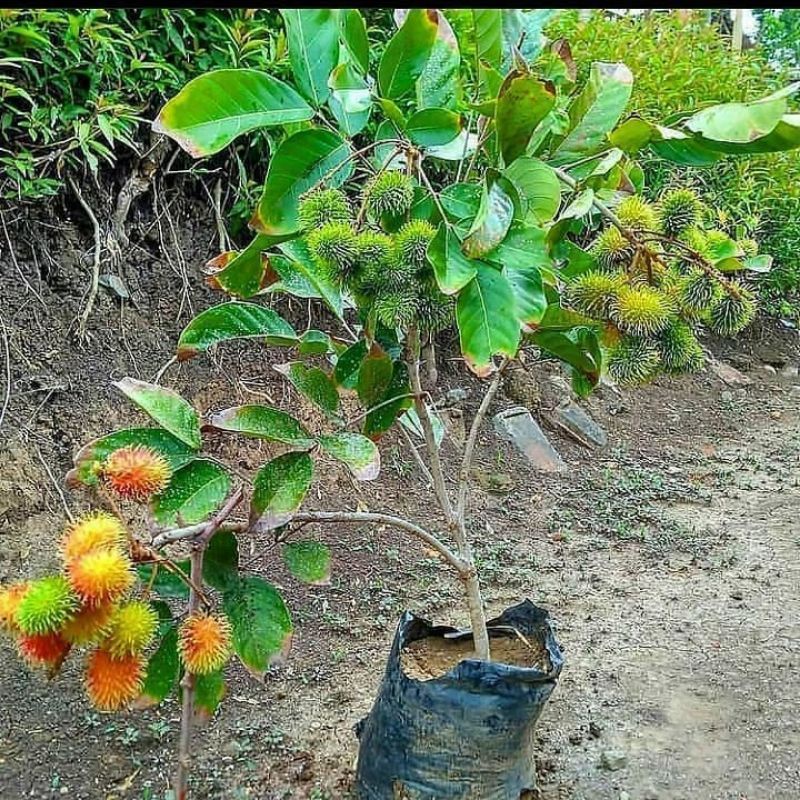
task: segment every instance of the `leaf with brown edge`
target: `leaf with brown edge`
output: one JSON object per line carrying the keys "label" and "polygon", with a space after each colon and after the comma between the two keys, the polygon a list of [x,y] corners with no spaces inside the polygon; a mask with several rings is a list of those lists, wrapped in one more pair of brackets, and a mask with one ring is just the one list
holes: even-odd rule
{"label": "leaf with brown edge", "polygon": [[207,283],[213,288],[223,291],[232,296],[246,299],[253,296],[280,280],[280,276],[272,266],[270,256],[265,252],[267,248],[281,241],[282,237],[270,237],[259,233],[243,251],[228,251],[219,255],[207,262],[205,269]]}
{"label": "leaf with brown edge", "polygon": [[323,451],[334,458],[346,464],[355,478],[361,481],[369,481],[377,478],[380,471],[380,452],[374,443],[368,438],[360,434],[352,433],[339,433],[335,434],[319,436],[318,441]]}
{"label": "leaf with brown edge", "polygon": [[258,533],[268,531],[282,526],[289,522],[300,507],[310,488],[313,477],[313,461],[307,452],[288,452],[271,460],[259,469],[254,481],[250,513],[250,529]]}
{"label": "leaf with brown edge", "polygon": [[310,449],[315,444],[315,440],[307,430],[293,417],[283,411],[259,404],[252,404],[233,407],[211,414],[208,420],[208,428],[239,433],[244,435],[283,443],[299,449]]}

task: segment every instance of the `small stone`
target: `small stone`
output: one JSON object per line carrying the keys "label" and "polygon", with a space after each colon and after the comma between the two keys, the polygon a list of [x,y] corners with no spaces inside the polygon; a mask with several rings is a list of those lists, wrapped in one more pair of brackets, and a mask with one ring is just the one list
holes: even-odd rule
{"label": "small stone", "polygon": [[610,771],[616,771],[624,768],[627,764],[627,757],[625,753],[619,750],[604,750],[601,755],[600,767]]}
{"label": "small stone", "polygon": [[455,403],[462,402],[467,399],[469,395],[469,391],[464,388],[456,388],[447,391],[445,395],[446,402],[454,404]]}
{"label": "small stone", "polygon": [[720,398],[723,403],[731,403],[734,398],[733,392],[726,390],[720,393]]}
{"label": "small stone", "polygon": [[517,406],[498,413],[493,419],[495,429],[504,438],[514,443],[520,451],[524,453],[534,467],[544,472],[558,472],[566,470],[567,466],[558,453],[554,448],[526,408]]}
{"label": "small stone", "polygon": [[594,721],[590,721],[588,728],[590,736],[593,738],[600,738],[602,731],[602,727],[598,723]]}
{"label": "small stone", "polygon": [[770,412],[770,414],[771,418],[777,420],[781,418],[783,413],[779,410],[774,410]]}
{"label": "small stone", "polygon": [[767,364],[761,364],[760,367],[761,371],[765,372],[765,373],[773,375],[777,374],[776,368],[771,365]]}
{"label": "small stone", "polygon": [[752,380],[736,369],[728,364],[714,360],[710,362],[711,368],[718,377],[724,382],[730,386],[747,386],[752,384]]}
{"label": "small stone", "polygon": [[789,391],[790,397],[800,397],[800,385],[796,385],[791,387]]}
{"label": "small stone", "polygon": [[569,734],[568,739],[571,744],[576,745],[580,744],[583,739],[583,735],[581,731],[577,731]]}
{"label": "small stone", "polygon": [[798,367],[793,365],[788,365],[781,370],[780,374],[782,378],[790,379],[794,379],[798,377],[799,371]]}
{"label": "small stone", "polygon": [[630,796],[631,797],[629,793],[625,791],[621,791],[619,795],[619,796],[618,800],[630,800]]}
{"label": "small stone", "polygon": [[575,402],[570,400],[555,409],[553,413],[554,419],[580,440],[584,440],[596,447],[604,447],[607,443],[607,435],[604,429],[596,423],[588,413]]}

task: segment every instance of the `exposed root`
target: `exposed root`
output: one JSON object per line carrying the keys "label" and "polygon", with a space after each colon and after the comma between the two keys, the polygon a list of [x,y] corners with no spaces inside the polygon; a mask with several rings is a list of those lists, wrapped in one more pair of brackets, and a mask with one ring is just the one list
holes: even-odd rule
{"label": "exposed root", "polygon": [[102,248],[102,240],[100,226],[95,214],[84,198],[79,187],[71,175],[68,180],[77,199],[92,223],[94,234],[94,253],[90,283],[88,294],[84,308],[78,319],[79,319],[77,336],[80,341],[85,341],[87,324],[98,293]]}

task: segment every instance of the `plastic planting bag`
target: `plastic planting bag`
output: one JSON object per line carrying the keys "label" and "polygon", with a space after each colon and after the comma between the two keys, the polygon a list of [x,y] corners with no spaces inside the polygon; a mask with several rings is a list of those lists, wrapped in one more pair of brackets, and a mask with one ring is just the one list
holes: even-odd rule
{"label": "plastic planting bag", "polygon": [[485,662],[472,658],[458,661],[459,651],[471,653],[472,635],[447,626],[435,626],[407,611],[397,630],[378,697],[369,715],[355,727],[360,743],[356,785],[361,800],[516,800],[535,787],[534,736],[536,724],[555,685],[563,664],[563,654],[554,636],[547,612],[526,600],[488,622],[493,661]]}

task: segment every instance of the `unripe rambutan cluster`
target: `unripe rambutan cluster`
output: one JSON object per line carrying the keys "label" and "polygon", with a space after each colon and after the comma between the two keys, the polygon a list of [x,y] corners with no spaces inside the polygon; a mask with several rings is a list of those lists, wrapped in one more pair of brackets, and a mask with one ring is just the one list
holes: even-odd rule
{"label": "unripe rambutan cluster", "polygon": [[[723,231],[703,228],[703,206],[696,194],[688,189],[675,189],[664,192],[654,206],[637,196],[627,198],[615,209],[619,219],[647,249],[639,248],[614,225],[601,231],[590,248],[598,266],[571,279],[565,286],[562,303],[585,316],[604,323],[603,346],[606,352],[605,367],[610,378],[621,385],[646,382],[661,372],[677,373],[695,371],[703,365],[703,352],[695,333],[701,323],[723,336],[735,335],[752,321],[756,308],[753,292],[738,281],[724,278],[713,267],[715,255],[731,243]],[[757,243],[750,240],[738,243],[743,257],[757,253]]]}
{"label": "unripe rambutan cluster", "polygon": [[338,189],[316,189],[302,198],[299,207],[299,216],[306,232],[306,243],[318,267],[333,281],[351,294],[361,308],[371,314],[387,327],[405,329],[417,323],[424,330],[436,332],[452,324],[454,317],[454,302],[440,291],[427,258],[427,248],[437,231],[428,221],[410,217],[415,189],[412,180],[401,172],[385,171],[367,182],[360,200],[364,212],[357,215],[360,221],[358,227],[345,195]]}

